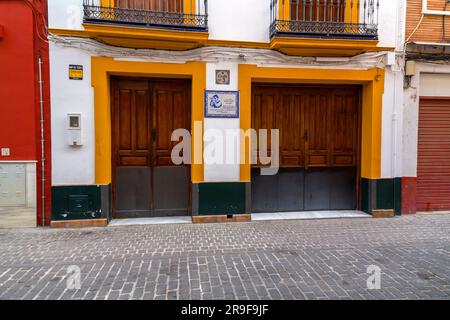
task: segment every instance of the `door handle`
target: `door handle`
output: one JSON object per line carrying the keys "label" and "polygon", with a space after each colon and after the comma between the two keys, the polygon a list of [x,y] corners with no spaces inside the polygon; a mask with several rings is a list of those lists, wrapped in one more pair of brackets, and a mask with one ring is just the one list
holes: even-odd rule
{"label": "door handle", "polygon": [[151,131],[152,138],[153,142],[155,142],[157,138],[157,131],[154,127]]}
{"label": "door handle", "polygon": [[304,135],[304,140],[307,141],[308,141],[309,137],[308,132],[306,129]]}

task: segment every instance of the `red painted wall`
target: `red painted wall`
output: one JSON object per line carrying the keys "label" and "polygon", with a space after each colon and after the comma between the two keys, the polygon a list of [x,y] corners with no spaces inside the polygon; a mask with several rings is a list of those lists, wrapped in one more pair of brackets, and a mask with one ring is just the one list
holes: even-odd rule
{"label": "red painted wall", "polygon": [[417,178],[413,177],[403,177],[402,180],[402,214],[413,214],[417,213],[416,200]]}
{"label": "red painted wall", "polygon": [[34,75],[35,71],[34,50],[34,31],[33,14],[29,7],[19,1],[0,1],[0,24],[4,28],[3,36],[0,40],[0,148],[9,147],[11,151],[11,157],[0,157],[0,160],[37,160],[36,147],[35,122],[36,116]]}
{"label": "red painted wall", "polygon": [[[0,156],[0,161],[37,161],[37,220],[39,225],[46,225],[50,224],[51,200],[51,189],[50,96],[49,71],[49,48],[46,40],[47,12],[47,0],[0,0],[0,53],[0,148],[10,148],[11,155],[7,157]],[[42,59],[43,79],[44,121],[45,135],[45,188],[42,188],[42,165],[41,147],[40,108],[38,61],[39,55]],[[45,190],[45,198],[43,198],[43,190]],[[41,207],[45,202],[45,210]]]}

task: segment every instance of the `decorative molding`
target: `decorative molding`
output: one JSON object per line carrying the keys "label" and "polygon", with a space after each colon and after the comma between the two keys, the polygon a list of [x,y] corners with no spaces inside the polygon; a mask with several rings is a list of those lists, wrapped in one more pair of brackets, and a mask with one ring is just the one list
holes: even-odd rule
{"label": "decorative molding", "polygon": [[300,56],[341,57],[354,57],[365,53],[385,51],[393,51],[393,48],[387,47],[382,47],[378,46],[378,40],[361,40],[339,39],[322,39],[308,38],[286,37],[275,36],[271,39],[270,48],[290,56]]}
{"label": "decorative molding", "polygon": [[49,40],[52,44],[61,47],[78,49],[88,52],[94,56],[110,57],[118,61],[156,62],[165,63],[174,63],[183,64],[187,62],[201,62],[214,63],[226,61],[242,64],[251,64],[268,67],[313,68],[356,69],[366,70],[372,68],[386,68],[385,57],[388,51],[366,53],[351,57],[346,58],[338,57],[332,57],[324,59],[323,57],[305,57],[289,56],[274,50],[266,49],[247,48],[214,46],[208,47],[204,47],[183,51],[156,50],[150,49],[136,49],[117,47],[104,44],[94,40],[85,38],[50,35]]}

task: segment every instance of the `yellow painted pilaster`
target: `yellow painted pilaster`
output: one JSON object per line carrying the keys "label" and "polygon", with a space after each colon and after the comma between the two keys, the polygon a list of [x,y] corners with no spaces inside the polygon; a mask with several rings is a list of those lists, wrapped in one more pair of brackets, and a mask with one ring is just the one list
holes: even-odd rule
{"label": "yellow painted pilaster", "polygon": [[104,61],[100,58],[92,57],[92,76],[91,80],[94,91],[95,147],[95,184],[110,184],[112,180],[111,177],[111,128],[110,89],[109,78],[107,72],[104,72]]}
{"label": "yellow painted pilaster", "polygon": [[[251,87],[252,81],[251,75],[254,70],[254,65],[239,65],[238,83],[240,94],[240,125],[241,129],[245,132],[251,128],[251,107],[252,89]],[[244,162],[240,164],[240,180],[243,182],[251,182],[251,165],[249,153],[251,145],[250,139],[245,141],[241,141],[240,149],[241,155],[244,153],[245,158]]]}
{"label": "yellow painted pilaster", "polygon": [[361,149],[361,176],[365,178],[375,179],[381,177],[381,160],[382,126],[382,99],[384,91],[384,69],[374,69],[375,71],[374,80],[364,85],[363,90],[362,121],[362,134],[361,138],[362,142]]}
{"label": "yellow painted pilaster", "polygon": [[[110,76],[150,77],[188,78],[192,79],[192,108],[191,112],[192,116],[192,129],[196,121],[203,125],[204,118],[203,105],[203,93],[206,86],[206,67],[204,62],[194,62],[183,64],[153,63],[125,61],[117,61],[111,58],[93,57],[91,62],[92,64],[92,86],[94,90],[95,141],[95,184],[110,184],[112,180],[111,114],[110,91]],[[196,183],[204,181],[203,163],[191,164],[191,180]],[[200,151],[194,149],[192,153],[193,155],[197,152],[203,152],[203,144],[199,144],[195,146],[202,149]],[[196,134],[202,134],[194,130],[192,142],[197,139]]]}

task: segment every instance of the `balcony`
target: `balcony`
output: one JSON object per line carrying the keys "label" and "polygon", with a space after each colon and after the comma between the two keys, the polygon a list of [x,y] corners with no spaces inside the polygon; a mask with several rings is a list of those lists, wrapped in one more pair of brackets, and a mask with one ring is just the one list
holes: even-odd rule
{"label": "balcony", "polygon": [[[316,54],[318,49],[322,46],[328,46],[323,54],[319,51],[317,55],[339,55],[350,56],[365,52],[378,43],[378,28],[380,0],[270,0],[270,13],[271,17],[270,30],[270,36],[272,40],[272,48],[290,54],[295,54],[295,47],[299,47],[312,50],[304,50],[298,54]],[[333,47],[340,50],[330,51]]]}
{"label": "balcony", "polygon": [[207,0],[202,1],[196,0],[115,0],[84,0],[84,19],[86,22],[119,24],[139,26],[168,28],[186,30],[192,30],[207,31]]}
{"label": "balcony", "polygon": [[207,0],[83,0],[84,14],[84,27],[86,31],[91,33],[98,40],[107,44],[137,48],[148,48],[174,50],[186,50],[201,46],[205,43],[208,37],[208,32]]}
{"label": "balcony", "polygon": [[271,0],[271,24],[270,31],[271,37],[279,35],[295,36],[319,38],[352,39],[361,39],[378,40],[379,0],[275,0]]}

